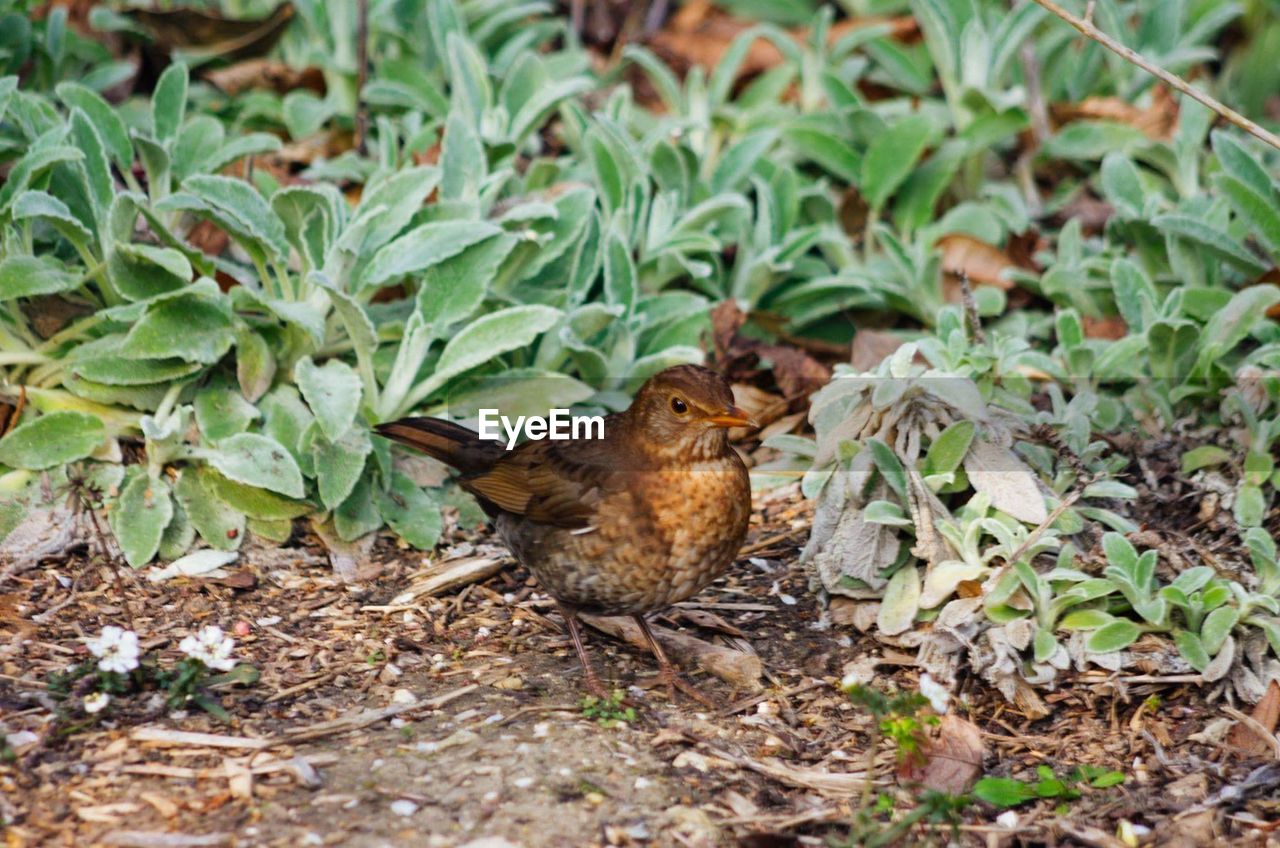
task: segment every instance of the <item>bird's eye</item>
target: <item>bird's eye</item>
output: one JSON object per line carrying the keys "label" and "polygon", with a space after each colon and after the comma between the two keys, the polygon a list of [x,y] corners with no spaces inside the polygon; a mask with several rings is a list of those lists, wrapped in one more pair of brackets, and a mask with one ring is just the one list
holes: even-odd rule
{"label": "bird's eye", "polygon": [[671,407],[675,413],[682,415],[688,411],[688,406],[680,397],[673,397],[671,400]]}

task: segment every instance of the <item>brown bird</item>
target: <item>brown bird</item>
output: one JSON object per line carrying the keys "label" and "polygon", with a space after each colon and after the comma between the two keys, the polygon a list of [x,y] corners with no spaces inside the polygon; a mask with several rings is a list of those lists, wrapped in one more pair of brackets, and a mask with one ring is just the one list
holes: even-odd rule
{"label": "brown bird", "polygon": [[583,668],[587,689],[601,699],[608,695],[585,653],[577,613],[633,616],[660,665],[660,677],[672,696],[676,687],[702,702],[708,699],[678,677],[643,616],[694,595],[727,570],[745,538],[752,505],[747,467],[728,442],[727,428],[755,425],[734,403],[729,386],[721,376],[701,366],[683,365],[664,370],[646,381],[626,411],[605,417],[603,439],[530,440],[508,451],[500,441],[482,440],[474,431],[440,418],[408,418],[376,427],[381,435],[417,449],[458,469],[460,486],[475,496],[507,546],[559,605]]}

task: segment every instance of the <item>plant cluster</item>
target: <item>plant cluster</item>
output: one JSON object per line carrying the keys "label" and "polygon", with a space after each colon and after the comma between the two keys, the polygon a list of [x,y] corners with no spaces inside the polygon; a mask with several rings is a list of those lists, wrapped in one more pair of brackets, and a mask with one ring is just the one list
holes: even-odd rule
{"label": "plant cluster", "polygon": [[138,633],[108,624],[98,636],[85,642],[91,658],[50,677],[47,687],[53,699],[66,702],[66,718],[72,721],[72,730],[90,724],[111,705],[113,699],[153,690],[162,691],[167,709],[178,710],[194,705],[222,721],[230,721],[231,717],[211,690],[228,685],[251,685],[258,680],[258,671],[251,665],[234,661],[235,641],[215,625],[207,626],[181,640],[179,648],[185,656],[171,667],[163,667],[157,658],[144,656],[140,652]]}

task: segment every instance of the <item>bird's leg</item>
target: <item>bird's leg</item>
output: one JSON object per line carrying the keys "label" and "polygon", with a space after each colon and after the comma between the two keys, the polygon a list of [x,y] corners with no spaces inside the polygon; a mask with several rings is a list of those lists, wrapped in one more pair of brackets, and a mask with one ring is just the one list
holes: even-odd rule
{"label": "bird's leg", "polygon": [[585,648],[580,629],[576,612],[562,604],[557,604],[563,618],[581,664],[584,670],[585,686],[590,694],[603,701],[607,701],[610,697],[608,691],[595,672]]}
{"label": "bird's leg", "polygon": [[658,661],[660,669],[660,678],[667,688],[669,699],[675,701],[675,689],[679,690],[694,700],[710,708],[717,708],[717,703],[681,677],[666,655],[652,631],[647,621],[642,614],[634,614],[634,619],[644,635],[652,652]]}

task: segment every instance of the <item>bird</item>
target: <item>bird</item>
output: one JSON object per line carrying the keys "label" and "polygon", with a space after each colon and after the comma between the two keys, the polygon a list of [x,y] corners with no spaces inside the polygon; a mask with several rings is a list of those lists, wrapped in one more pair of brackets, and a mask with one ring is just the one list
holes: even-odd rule
{"label": "bird", "polygon": [[475,497],[509,550],[557,603],[581,665],[587,692],[603,701],[610,697],[586,653],[578,613],[632,616],[659,664],[659,678],[674,702],[676,689],[707,705],[714,702],[679,676],[652,632],[645,615],[694,596],[728,569],[746,537],[751,510],[751,488],[747,467],[728,440],[728,428],[757,426],[735,403],[729,384],[716,371],[697,365],[677,365],[657,373],[645,381],[626,410],[605,417],[602,438],[525,441],[512,449],[445,418],[409,417],[374,427],[382,436],[422,452],[455,468],[460,486]]}

